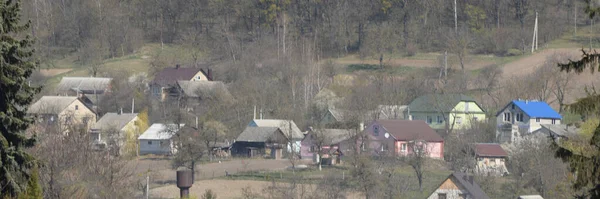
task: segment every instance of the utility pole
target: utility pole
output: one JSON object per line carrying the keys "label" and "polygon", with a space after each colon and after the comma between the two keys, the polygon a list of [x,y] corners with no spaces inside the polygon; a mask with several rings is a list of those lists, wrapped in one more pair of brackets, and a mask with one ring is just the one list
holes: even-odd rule
{"label": "utility pole", "polygon": [[574,12],[574,36],[578,35],[577,34],[577,1],[575,0],[573,0]]}
{"label": "utility pole", "polygon": [[531,53],[535,52],[533,51],[536,50],[537,50],[537,46],[538,40],[537,42],[538,36],[537,38],[538,24],[538,14],[536,11],[536,16],[534,26],[533,37],[532,42]]}
{"label": "utility pole", "polygon": [[589,41],[590,45],[590,50],[589,48],[590,52],[593,48],[592,44],[592,40],[593,28],[594,23],[594,19],[592,18],[593,19],[589,19],[591,20],[590,33]]}
{"label": "utility pole", "polygon": [[458,1],[454,0],[454,14],[455,30],[455,34],[457,34],[457,2]]}

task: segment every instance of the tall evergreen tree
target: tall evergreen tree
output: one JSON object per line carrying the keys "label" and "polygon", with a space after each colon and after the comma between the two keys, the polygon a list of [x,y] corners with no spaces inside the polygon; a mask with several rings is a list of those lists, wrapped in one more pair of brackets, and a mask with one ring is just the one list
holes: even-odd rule
{"label": "tall evergreen tree", "polygon": [[[557,149],[555,155],[570,165],[571,171],[575,173],[576,177],[573,188],[577,190],[587,190],[587,193],[575,197],[578,198],[600,198],[600,124],[594,130],[592,137],[589,141],[589,146],[571,147],[563,146],[556,142],[553,144]],[[562,69],[560,71],[582,73],[585,69],[589,69],[591,73],[600,71],[600,53],[596,52],[582,50],[583,55],[581,59],[563,64],[559,63],[558,66]],[[587,96],[578,100],[574,103],[567,106],[570,111],[578,113],[584,116],[600,117],[600,93],[595,92],[595,89],[591,90],[586,89]],[[587,4],[585,11],[592,18],[600,13],[600,7],[595,7],[590,0],[586,0]],[[586,150],[579,150],[584,147]]]}
{"label": "tall evergreen tree", "polygon": [[33,146],[35,139],[27,137],[24,133],[33,120],[27,117],[26,112],[27,108],[32,101],[34,94],[39,93],[39,88],[33,87],[27,84],[28,79],[37,66],[32,59],[33,52],[32,45],[33,41],[30,37],[21,35],[23,32],[29,29],[29,23],[21,25],[20,16],[21,9],[19,0],[0,0],[0,97],[0,195],[11,197],[15,197],[25,192],[35,171],[35,159],[31,155],[24,151],[25,148]]}

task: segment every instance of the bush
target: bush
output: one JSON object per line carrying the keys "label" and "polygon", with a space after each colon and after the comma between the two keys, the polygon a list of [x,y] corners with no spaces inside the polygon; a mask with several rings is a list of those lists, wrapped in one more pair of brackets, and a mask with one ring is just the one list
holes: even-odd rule
{"label": "bush", "polygon": [[202,194],[202,199],[217,199],[217,195],[210,189],[208,189],[208,191],[207,189],[203,195]]}
{"label": "bush", "polygon": [[518,56],[523,54],[523,52],[521,50],[512,48],[513,49],[509,49],[506,54],[506,56]]}
{"label": "bush", "polygon": [[412,56],[416,55],[418,51],[418,46],[413,43],[408,43],[406,47],[406,55],[408,56]]}
{"label": "bush", "polygon": [[347,70],[348,72],[352,72],[362,70],[377,70],[382,68],[378,65],[372,64],[350,64],[349,66],[348,64]]}

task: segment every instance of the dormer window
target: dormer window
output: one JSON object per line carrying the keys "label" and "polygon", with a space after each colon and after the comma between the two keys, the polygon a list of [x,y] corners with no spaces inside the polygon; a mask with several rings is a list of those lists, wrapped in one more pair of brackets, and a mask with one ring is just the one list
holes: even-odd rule
{"label": "dormer window", "polygon": [[511,108],[514,110],[515,109],[515,105],[513,103]]}
{"label": "dormer window", "polygon": [[507,112],[508,113],[504,113],[504,121],[506,122],[510,122],[511,120],[511,114]]}
{"label": "dormer window", "polygon": [[78,110],[78,105],[75,105],[75,110]]}

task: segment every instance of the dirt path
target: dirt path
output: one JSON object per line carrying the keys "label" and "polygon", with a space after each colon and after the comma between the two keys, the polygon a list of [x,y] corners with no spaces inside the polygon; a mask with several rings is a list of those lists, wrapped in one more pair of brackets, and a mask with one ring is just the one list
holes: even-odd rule
{"label": "dirt path", "polygon": [[[264,189],[271,185],[271,182],[264,181],[242,180],[233,180],[216,179],[212,180],[208,180],[196,181],[190,189],[190,195],[199,198],[204,194],[206,190],[211,189],[216,194],[218,198],[243,198],[243,189],[248,188],[250,189],[252,193],[264,194]],[[160,187],[150,190],[150,196],[153,198],[179,198],[179,189],[174,185],[170,185],[168,186]],[[356,193],[348,193],[347,196],[348,199],[362,198],[360,194]],[[306,194],[311,194],[316,187],[309,185],[306,188]]]}
{"label": "dirt path", "polygon": [[[226,172],[230,174],[234,174],[239,172],[250,171],[275,170],[281,170],[291,165],[289,160],[256,159],[233,159],[235,160],[222,161],[221,163],[215,162],[217,163],[202,164],[197,166],[196,175],[196,180],[207,179],[212,179],[210,178],[225,176]],[[174,184],[176,179],[175,170],[171,168],[171,163],[169,159],[163,158],[144,158],[137,161],[136,170],[135,172],[139,174],[148,171],[151,176],[151,180],[153,184],[163,185],[166,184]]]}
{"label": "dirt path", "polygon": [[[425,67],[438,67],[439,65],[438,61],[434,59],[419,59],[397,58],[392,59],[384,59],[383,62],[385,65],[396,66]],[[370,59],[365,59],[361,60],[355,56],[349,56],[339,59],[335,60],[336,63],[345,65],[356,64],[369,64],[378,65],[380,60]],[[493,64],[493,62],[484,60],[466,60],[465,64],[465,68],[470,70],[482,68],[489,65]]]}
{"label": "dirt path", "polygon": [[73,69],[40,69],[39,72],[42,76],[46,77],[50,77],[54,76],[71,71]]}
{"label": "dirt path", "polygon": [[581,54],[581,49],[572,48],[570,49],[548,49],[538,52],[534,53],[534,54],[517,60],[506,64],[503,67],[503,75],[506,79],[506,77],[511,77],[517,75],[529,74],[533,72],[538,66],[543,65],[548,57],[557,54],[565,54],[570,56],[579,57]]}

